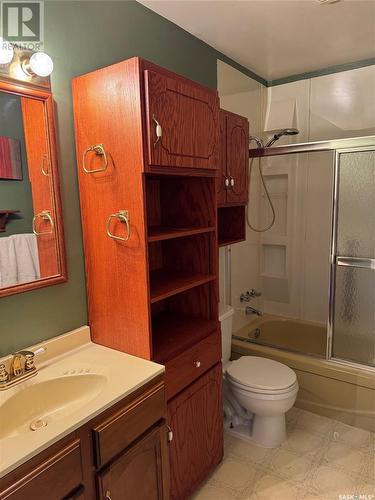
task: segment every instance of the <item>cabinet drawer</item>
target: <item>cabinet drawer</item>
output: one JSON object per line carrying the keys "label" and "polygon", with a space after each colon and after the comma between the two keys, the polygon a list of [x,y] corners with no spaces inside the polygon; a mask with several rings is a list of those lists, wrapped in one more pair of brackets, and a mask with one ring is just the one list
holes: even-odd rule
{"label": "cabinet drawer", "polygon": [[82,469],[80,441],[77,439],[52,455],[39,463],[33,461],[32,464],[24,466],[25,474],[16,471],[11,477],[15,477],[10,486],[4,489],[0,488],[0,500],[17,500],[45,498],[48,491],[48,500],[60,500],[67,496],[81,484],[83,480]]}
{"label": "cabinet drawer", "polygon": [[201,341],[172,360],[166,363],[166,394],[168,400],[178,393],[210,368],[221,360],[221,338],[219,330],[217,330]]}
{"label": "cabinet drawer", "polygon": [[153,387],[148,391],[114,414],[93,429],[96,465],[98,468],[109,462],[113,457],[122,451],[155,423],[165,416],[166,411],[165,402],[165,393],[164,384],[162,383]]}

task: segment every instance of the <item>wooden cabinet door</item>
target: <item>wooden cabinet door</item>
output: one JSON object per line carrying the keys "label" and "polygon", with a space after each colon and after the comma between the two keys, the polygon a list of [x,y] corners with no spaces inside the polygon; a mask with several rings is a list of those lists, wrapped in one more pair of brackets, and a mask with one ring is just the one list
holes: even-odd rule
{"label": "wooden cabinet door", "polygon": [[176,75],[176,79],[150,70],[145,70],[145,90],[148,136],[148,160],[150,165],[159,166],[182,167],[192,167],[206,169],[216,169],[218,160],[218,144],[219,140],[218,127],[219,103],[217,93]]}
{"label": "wooden cabinet door", "polygon": [[226,181],[228,177],[227,174],[227,141],[226,139],[227,135],[226,131],[227,127],[227,115],[224,110],[220,110],[219,116],[220,132],[220,143],[219,147],[220,151],[219,160],[219,169],[217,173],[217,201],[218,205],[222,205],[226,203],[227,195],[227,190]]}
{"label": "wooden cabinet door", "polygon": [[168,473],[168,456],[167,429],[165,424],[161,424],[148,433],[146,436],[136,443],[127,451],[114,460],[106,470],[98,475],[99,497],[100,500],[121,500],[126,499],[149,500],[168,500],[168,486],[169,482]]}
{"label": "wooden cabinet door", "polygon": [[213,368],[168,403],[168,421],[173,433],[173,440],[169,443],[170,451],[171,499],[182,500],[188,497],[207,476],[212,469],[223,459],[223,416],[222,393],[222,367],[220,362]]}
{"label": "wooden cabinet door", "polygon": [[231,113],[227,113],[226,139],[227,157],[227,174],[229,178],[230,185],[227,191],[227,203],[231,203],[246,204],[248,200],[248,171],[249,159],[248,155],[249,131],[249,123],[247,119],[238,115]]}

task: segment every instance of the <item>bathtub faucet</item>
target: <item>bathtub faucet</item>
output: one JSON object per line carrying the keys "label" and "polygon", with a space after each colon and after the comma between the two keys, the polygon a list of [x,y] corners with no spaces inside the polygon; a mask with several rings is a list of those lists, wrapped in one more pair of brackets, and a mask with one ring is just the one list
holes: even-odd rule
{"label": "bathtub faucet", "polygon": [[240,302],[250,302],[251,299],[255,297],[259,297],[261,296],[261,292],[258,291],[253,288],[249,291],[244,292],[246,293],[241,293],[240,298]]}
{"label": "bathtub faucet", "polygon": [[246,315],[255,314],[253,315],[262,316],[263,314],[263,312],[262,311],[257,309],[250,306],[246,306],[245,313],[246,311]]}

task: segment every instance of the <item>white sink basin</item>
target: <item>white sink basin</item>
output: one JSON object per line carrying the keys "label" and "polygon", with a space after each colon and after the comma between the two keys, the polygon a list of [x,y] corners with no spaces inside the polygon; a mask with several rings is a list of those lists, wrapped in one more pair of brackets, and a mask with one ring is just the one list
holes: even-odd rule
{"label": "white sink basin", "polygon": [[41,432],[51,423],[69,416],[95,398],[102,390],[107,381],[105,375],[95,374],[68,375],[39,382],[24,386],[8,399],[0,407],[0,440],[21,435],[35,431]]}

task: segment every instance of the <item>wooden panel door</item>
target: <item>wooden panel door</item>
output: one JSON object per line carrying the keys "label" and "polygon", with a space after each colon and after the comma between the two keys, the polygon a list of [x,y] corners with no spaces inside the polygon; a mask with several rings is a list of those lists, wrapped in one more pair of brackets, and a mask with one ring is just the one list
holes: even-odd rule
{"label": "wooden panel door", "polygon": [[148,133],[148,160],[150,165],[177,167],[192,167],[206,169],[216,169],[218,160],[218,127],[219,103],[216,91],[212,91],[180,77],[173,78],[154,71],[145,70],[145,91]]}
{"label": "wooden panel door", "polygon": [[119,500],[126,499],[149,500],[168,500],[169,479],[168,474],[168,456],[167,429],[165,424],[161,424],[151,431],[137,443],[132,446],[129,450],[121,455],[102,473],[98,474],[99,496],[99,500]]}
{"label": "wooden panel door", "polygon": [[49,211],[54,223],[54,228],[52,228],[49,220],[41,217],[37,217],[36,222],[36,230],[41,233],[46,233],[37,237],[40,272],[41,278],[54,276],[60,273],[59,267],[57,234],[56,231],[56,213],[54,203],[53,184],[51,162],[51,155],[49,144],[48,132],[45,109],[45,105],[43,101],[22,96],[21,100],[29,176],[31,184],[33,206],[34,216],[43,211]]}
{"label": "wooden panel door", "polygon": [[227,191],[227,203],[247,204],[248,198],[248,171],[249,159],[248,155],[249,133],[249,123],[247,119],[238,115],[231,113],[227,113],[226,141],[227,147],[227,174],[229,178],[229,187]]}
{"label": "wooden panel door", "polygon": [[[79,183],[88,295],[89,319],[93,340],[100,344],[147,359],[152,358],[148,301],[149,297],[144,198],[142,174],[143,166],[141,104],[139,62],[137,57],[74,79],[73,85],[74,112]],[[127,234],[126,224],[119,211],[128,210],[130,237],[125,241]]]}
{"label": "wooden panel door", "polygon": [[217,201],[218,205],[222,205],[226,203],[227,195],[227,191],[226,180],[228,179],[227,170],[227,139],[226,141],[227,133],[227,115],[224,110],[220,110],[219,116],[220,130],[220,143],[219,147],[220,151],[219,162],[219,169],[217,173]]}
{"label": "wooden panel door", "polygon": [[219,363],[199,379],[168,403],[168,421],[173,433],[173,440],[169,443],[170,449],[171,500],[182,500],[188,498],[214,467],[223,459],[223,415],[222,392],[222,365]]}

